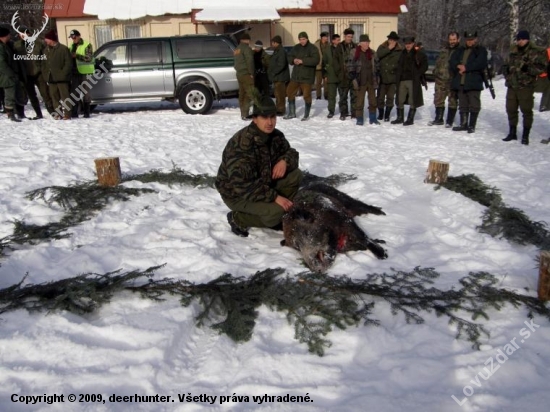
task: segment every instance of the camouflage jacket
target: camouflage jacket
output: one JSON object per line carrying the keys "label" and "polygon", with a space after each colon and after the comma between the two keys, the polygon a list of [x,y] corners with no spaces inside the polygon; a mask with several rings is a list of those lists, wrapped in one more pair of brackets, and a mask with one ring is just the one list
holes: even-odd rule
{"label": "camouflage jacket", "polygon": [[339,73],[340,75],[339,83],[344,83],[350,81],[347,76],[348,72],[347,70],[347,66],[349,62],[350,54],[351,50],[358,46],[354,42],[348,43],[342,42],[337,46],[337,51],[334,55],[333,64],[340,67]]}
{"label": "camouflage jacket", "polygon": [[448,45],[440,51],[440,53],[436,61],[435,66],[433,71],[434,77],[436,81],[449,82],[452,80],[453,76],[451,73],[449,64],[452,57],[453,53],[457,51],[459,47],[458,44],[454,48],[450,48]]}
{"label": "camouflage jacket", "polygon": [[401,55],[403,48],[398,42],[394,48],[395,49],[389,49],[389,43],[390,42],[386,41],[380,45],[377,50],[376,53],[379,60],[379,68],[381,83],[386,84],[390,84],[397,83],[396,75],[397,71],[398,62]]}
{"label": "camouflage jacket", "polygon": [[547,59],[544,49],[540,48],[530,42],[522,49],[516,46],[512,48],[507,66],[504,70],[507,87],[516,88],[534,87],[538,75],[542,73],[546,69]]}
{"label": "camouflage jacket", "polygon": [[[350,56],[348,60],[347,70],[348,74],[357,80],[359,86],[367,85],[369,81],[374,88],[377,89],[379,85],[379,62],[375,51],[369,48],[364,53],[359,45],[350,51]],[[372,73],[367,73],[369,68]],[[371,58],[368,59],[369,54]]]}
{"label": "camouflage jacket", "polygon": [[231,200],[244,199],[254,202],[273,202],[278,194],[273,188],[272,169],[279,160],[285,160],[287,165],[287,173],[298,168],[299,156],[298,152],[292,148],[282,132],[276,128],[271,134],[267,135],[259,130],[254,123],[240,130],[229,140],[223,152],[221,164],[218,171],[215,186],[223,199]]}
{"label": "camouflage jacket", "polygon": [[249,45],[245,43],[240,43],[238,47],[234,50],[234,67],[236,71],[236,76],[247,75],[253,75],[255,70],[254,69],[254,59],[253,52]]}

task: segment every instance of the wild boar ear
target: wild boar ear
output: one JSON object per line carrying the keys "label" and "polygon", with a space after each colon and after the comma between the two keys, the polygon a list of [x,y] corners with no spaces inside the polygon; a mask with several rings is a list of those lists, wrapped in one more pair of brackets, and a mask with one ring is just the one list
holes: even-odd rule
{"label": "wild boar ear", "polygon": [[310,212],[304,209],[296,209],[294,215],[295,219],[303,221],[310,223],[313,223],[315,219],[314,220],[314,215]]}

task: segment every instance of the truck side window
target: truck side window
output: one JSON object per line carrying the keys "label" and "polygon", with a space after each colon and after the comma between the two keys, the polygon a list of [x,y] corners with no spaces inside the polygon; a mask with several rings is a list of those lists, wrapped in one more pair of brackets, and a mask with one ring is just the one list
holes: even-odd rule
{"label": "truck side window", "polygon": [[161,46],[161,42],[140,42],[131,45],[131,58],[132,64],[157,64],[162,62]]}
{"label": "truck side window", "polygon": [[127,59],[126,52],[127,48],[126,44],[118,44],[116,45],[108,46],[100,52],[98,54],[96,57],[96,61],[102,57],[110,62],[112,67],[120,66],[128,64]]}
{"label": "truck side window", "polygon": [[217,58],[233,58],[233,51],[228,43],[218,38],[209,39],[207,38],[189,38],[187,39],[180,39],[176,41],[176,54],[179,59],[194,59]]}

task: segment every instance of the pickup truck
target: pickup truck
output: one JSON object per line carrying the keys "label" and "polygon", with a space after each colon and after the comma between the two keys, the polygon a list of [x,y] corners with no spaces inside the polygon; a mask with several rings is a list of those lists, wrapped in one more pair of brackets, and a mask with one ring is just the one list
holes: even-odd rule
{"label": "pickup truck", "polygon": [[205,114],[209,112],[214,100],[237,96],[239,88],[233,64],[233,53],[236,47],[236,43],[233,37],[229,35],[204,34],[167,37],[136,38],[117,40],[105,43],[94,53],[96,68],[103,64],[101,70],[107,70],[91,89],[92,105],[116,102],[136,102],[161,100],[178,101],[183,111],[189,114]]}

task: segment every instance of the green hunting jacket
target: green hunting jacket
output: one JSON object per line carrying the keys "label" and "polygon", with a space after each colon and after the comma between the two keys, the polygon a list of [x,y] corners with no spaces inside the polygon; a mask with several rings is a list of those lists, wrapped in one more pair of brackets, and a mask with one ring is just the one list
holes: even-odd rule
{"label": "green hunting jacket", "polygon": [[450,70],[450,61],[454,53],[460,48],[457,42],[457,45],[452,48],[448,45],[445,48],[441,49],[440,53],[436,61],[435,66],[433,71],[434,77],[436,81],[445,82],[450,82],[453,77]]}
{"label": "green hunting jacket", "polygon": [[[318,49],[313,44],[308,41],[304,47],[299,43],[295,45],[288,55],[288,60],[289,64],[294,66],[291,75],[291,80],[299,83],[314,84],[315,82],[315,77],[316,67],[320,60],[320,55]],[[299,65],[294,65],[294,59],[301,59],[304,63]]]}
{"label": "green hunting jacket", "polygon": [[344,83],[349,81],[348,76],[347,67],[349,63],[350,54],[351,50],[358,45],[353,42],[349,43],[341,42],[337,48],[337,53],[334,54],[334,64],[340,66],[340,79],[339,83]]}
{"label": "green hunting jacket", "polygon": [[255,124],[251,124],[237,132],[228,142],[223,152],[221,164],[219,168],[215,184],[218,191],[224,200],[233,201],[243,199],[253,202],[263,202],[270,203],[274,201],[278,193],[273,189],[272,169],[278,161],[285,159],[287,166],[287,173],[291,172],[298,168],[299,156],[298,152],[292,148],[282,132],[276,129],[268,135],[260,131]]}
{"label": "green hunting jacket", "polygon": [[403,47],[401,44],[397,43],[394,49],[390,50],[388,41],[384,41],[378,48],[376,52],[377,58],[378,56],[379,65],[380,83],[385,84],[393,84],[397,83],[396,72],[397,74],[397,68]]}
{"label": "green hunting jacket", "polygon": [[323,73],[323,77],[327,78],[328,83],[332,83],[339,84],[342,74],[342,66],[335,64],[335,56],[338,52],[338,48],[331,45],[325,53],[323,53],[323,68],[322,66]]}
{"label": "green hunting jacket", "polygon": [[[25,68],[26,74],[30,76],[35,76],[41,73],[42,67],[45,62],[44,58],[46,45],[42,40],[36,40],[33,47],[32,52],[29,54],[36,57],[31,60],[22,60],[22,63]],[[27,55],[26,44],[24,40],[20,39],[14,43],[14,47],[17,54],[22,55]]]}
{"label": "green hunting jacket", "polygon": [[275,48],[273,53],[270,59],[268,69],[268,77],[270,81],[275,82],[288,82],[290,79],[290,73],[288,65],[287,55],[285,50],[281,44]]}
{"label": "green hunting jacket", "polygon": [[237,77],[244,75],[249,75],[253,76],[255,70],[254,63],[254,59],[253,52],[249,45],[245,43],[240,43],[238,47],[234,50],[234,69],[235,67]]}
{"label": "green hunting jacket", "polygon": [[545,71],[547,62],[547,58],[545,50],[536,46],[531,41],[521,50],[517,45],[513,47],[509,56],[508,67],[505,71],[506,81],[506,87],[517,88],[534,87],[538,75]]}
{"label": "green hunting jacket", "polygon": [[73,60],[68,47],[58,42],[55,46],[46,48],[45,52],[46,56],[45,64],[43,65],[44,77],[48,83],[57,83],[70,82],[72,69]]}

